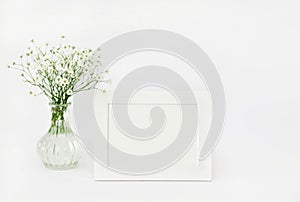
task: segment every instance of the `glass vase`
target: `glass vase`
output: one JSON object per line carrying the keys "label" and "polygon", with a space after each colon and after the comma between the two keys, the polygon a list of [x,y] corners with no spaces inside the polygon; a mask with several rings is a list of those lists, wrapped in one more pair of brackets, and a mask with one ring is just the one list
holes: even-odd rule
{"label": "glass vase", "polygon": [[73,168],[77,166],[82,154],[82,149],[79,138],[73,131],[71,127],[70,128],[69,117],[70,113],[69,112],[70,104],[50,104],[52,117],[51,118],[51,125],[47,133],[38,141],[37,148],[38,153],[42,161],[45,166],[52,169],[56,169],[60,170]]}

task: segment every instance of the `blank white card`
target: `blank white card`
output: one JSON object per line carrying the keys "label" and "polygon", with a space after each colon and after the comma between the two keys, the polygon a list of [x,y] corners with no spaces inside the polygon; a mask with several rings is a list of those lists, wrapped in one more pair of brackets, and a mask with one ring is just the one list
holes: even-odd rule
{"label": "blank white card", "polygon": [[[150,116],[150,112],[153,107],[159,106],[164,110],[166,117],[166,121],[163,130],[156,136],[147,140],[141,140],[130,137],[130,134],[125,134],[116,123],[112,110],[112,95],[108,93],[97,93],[95,96],[95,114],[98,125],[109,144],[121,151],[129,154],[138,155],[148,155],[156,153],[164,149],[175,140],[181,126],[182,117],[181,112],[182,108],[187,107],[191,107],[191,103],[183,103],[179,104],[174,96],[167,92],[151,92],[143,91],[135,94],[132,98],[129,104],[121,103],[117,103],[127,107],[130,120],[137,128],[145,128],[151,124]],[[199,152],[206,139],[211,120],[211,103],[207,91],[193,92],[197,100],[199,119],[198,130],[196,138],[189,150],[183,156],[180,160],[166,168],[150,174],[140,175],[125,174],[121,172],[117,172],[109,168],[110,145],[107,148],[107,160],[106,165],[101,165],[95,161],[94,166],[94,180],[159,180],[210,181],[212,178],[212,161],[209,155],[205,160],[199,161],[198,158]],[[97,151],[97,144],[95,141],[95,148]]]}

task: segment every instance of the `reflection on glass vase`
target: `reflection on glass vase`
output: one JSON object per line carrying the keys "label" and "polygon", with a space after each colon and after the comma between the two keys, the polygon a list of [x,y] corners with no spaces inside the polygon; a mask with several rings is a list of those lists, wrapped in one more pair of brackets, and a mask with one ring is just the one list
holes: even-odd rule
{"label": "reflection on glass vase", "polygon": [[45,166],[52,169],[69,169],[77,166],[82,154],[82,149],[79,138],[73,131],[70,126],[69,119],[68,120],[69,112],[69,103],[67,104],[50,104],[51,106],[52,117],[51,118],[51,124],[50,128],[47,133],[40,139],[37,145],[37,150],[40,157]]}

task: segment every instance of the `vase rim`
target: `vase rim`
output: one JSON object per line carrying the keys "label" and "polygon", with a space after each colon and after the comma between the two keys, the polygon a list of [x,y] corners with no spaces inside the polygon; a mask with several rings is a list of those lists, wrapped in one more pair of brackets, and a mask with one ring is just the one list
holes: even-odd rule
{"label": "vase rim", "polygon": [[71,105],[71,102],[70,102],[63,104],[51,103],[50,101],[49,105],[52,106],[56,107],[54,106],[61,107],[66,107]]}

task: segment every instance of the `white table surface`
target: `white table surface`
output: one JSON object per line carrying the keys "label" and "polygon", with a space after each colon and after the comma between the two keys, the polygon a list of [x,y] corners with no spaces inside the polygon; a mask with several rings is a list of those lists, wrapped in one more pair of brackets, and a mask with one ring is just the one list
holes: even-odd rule
{"label": "white table surface", "polygon": [[271,133],[259,138],[255,134],[247,133],[241,133],[225,130],[224,135],[213,156],[213,182],[101,182],[93,180],[93,161],[86,153],[77,169],[66,171],[57,171],[49,170],[43,166],[37,157],[35,147],[37,136],[30,136],[24,132],[17,133],[1,132],[2,139],[0,160],[1,164],[0,171],[1,182],[0,201],[6,202],[29,201],[33,202],[44,201],[54,201],[58,202],[69,201],[127,201],[131,202],[138,201],[224,201],[230,202],[235,201],[300,201],[300,170],[299,157],[300,149],[296,147],[299,139],[284,139],[278,135],[271,139],[266,139]]}

